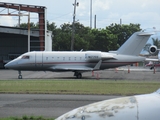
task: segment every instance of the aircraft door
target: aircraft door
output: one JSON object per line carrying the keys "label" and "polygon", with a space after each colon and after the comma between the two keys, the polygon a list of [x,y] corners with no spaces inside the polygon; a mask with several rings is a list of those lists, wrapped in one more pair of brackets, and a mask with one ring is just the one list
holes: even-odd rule
{"label": "aircraft door", "polygon": [[38,68],[42,68],[43,66],[43,52],[36,52],[35,55],[35,67]]}

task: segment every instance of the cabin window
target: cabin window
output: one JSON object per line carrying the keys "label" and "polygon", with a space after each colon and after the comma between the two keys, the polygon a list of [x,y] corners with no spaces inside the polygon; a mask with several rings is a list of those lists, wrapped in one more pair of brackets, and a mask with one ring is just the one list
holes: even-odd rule
{"label": "cabin window", "polygon": [[22,56],[22,59],[29,59],[31,57],[29,56],[26,55]]}

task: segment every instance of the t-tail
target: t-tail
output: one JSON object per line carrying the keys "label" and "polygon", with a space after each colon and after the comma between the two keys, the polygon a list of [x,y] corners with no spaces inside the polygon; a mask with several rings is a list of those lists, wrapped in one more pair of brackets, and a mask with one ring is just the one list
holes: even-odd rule
{"label": "t-tail", "polygon": [[150,36],[154,34],[154,32],[147,32],[141,31],[143,32],[136,32],[122,45],[116,52],[117,54],[132,55],[138,56],[148,40]]}

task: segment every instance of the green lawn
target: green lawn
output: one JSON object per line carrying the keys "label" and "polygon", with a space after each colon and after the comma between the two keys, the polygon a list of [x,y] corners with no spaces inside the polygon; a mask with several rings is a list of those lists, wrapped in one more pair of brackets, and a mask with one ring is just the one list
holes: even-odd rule
{"label": "green lawn", "polygon": [[155,91],[160,88],[160,82],[151,82],[133,81],[121,80],[117,81],[111,80],[1,80],[0,83],[0,93],[11,93],[38,94],[95,94],[100,95],[98,94],[104,95],[102,94],[111,95],[130,95],[139,94],[150,93]]}
{"label": "green lawn", "polygon": [[17,118],[19,117],[12,117],[4,118],[0,118],[0,120],[55,120],[51,118],[47,119],[49,118],[40,117],[36,117],[32,116],[28,117],[29,116],[22,116],[24,117],[19,118],[21,117]]}

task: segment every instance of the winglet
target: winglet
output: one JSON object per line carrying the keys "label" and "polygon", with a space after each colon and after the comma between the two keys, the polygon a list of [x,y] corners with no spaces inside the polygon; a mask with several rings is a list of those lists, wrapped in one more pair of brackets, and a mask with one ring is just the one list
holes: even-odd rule
{"label": "winglet", "polygon": [[94,70],[99,70],[102,62],[102,60],[98,60],[100,61],[97,63],[93,69]]}

